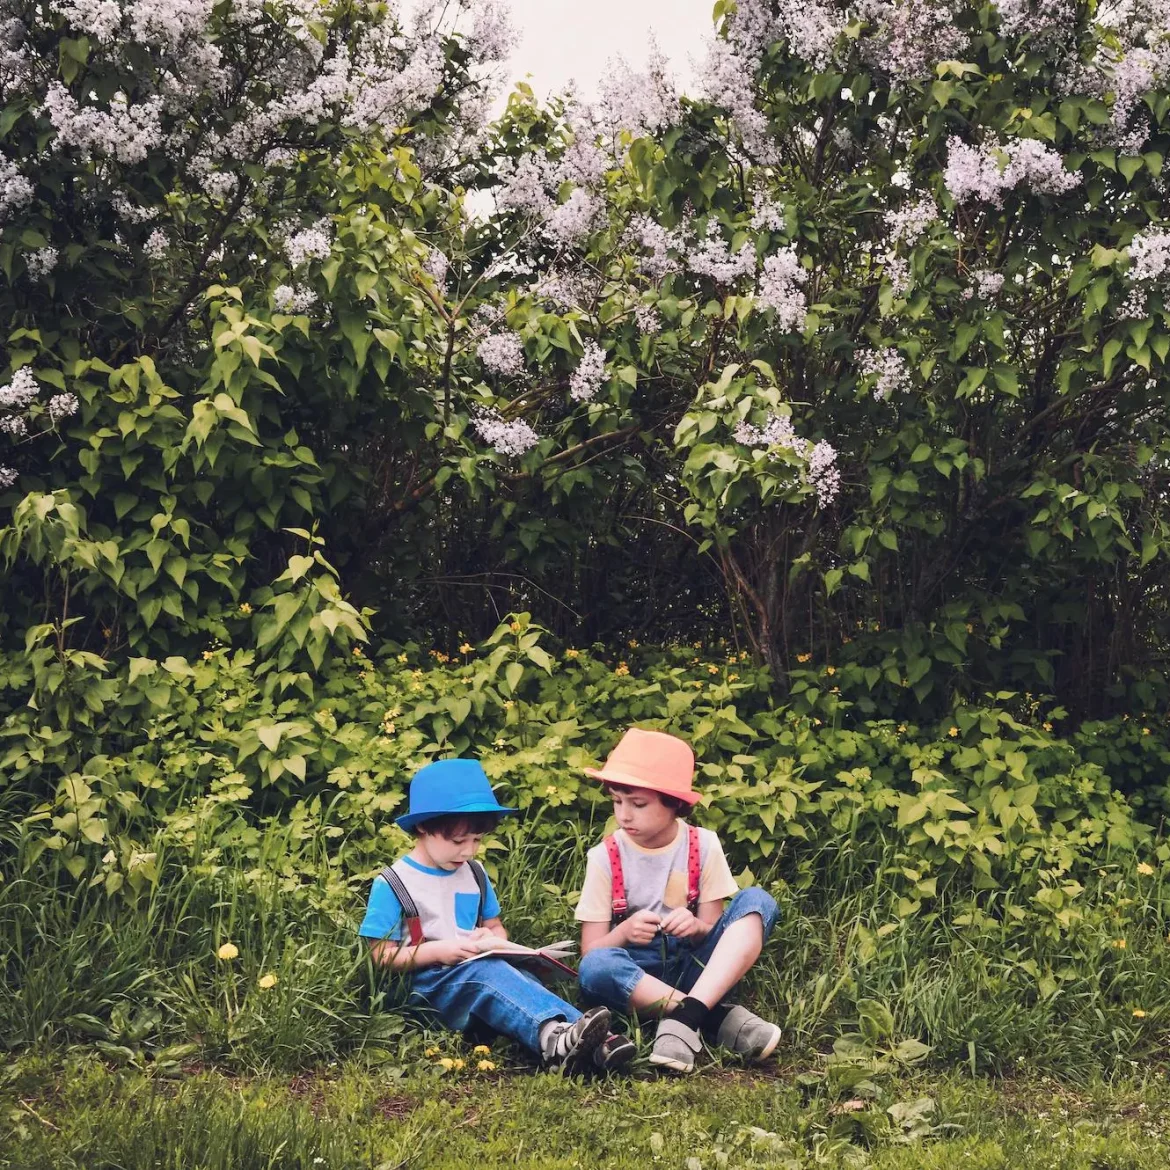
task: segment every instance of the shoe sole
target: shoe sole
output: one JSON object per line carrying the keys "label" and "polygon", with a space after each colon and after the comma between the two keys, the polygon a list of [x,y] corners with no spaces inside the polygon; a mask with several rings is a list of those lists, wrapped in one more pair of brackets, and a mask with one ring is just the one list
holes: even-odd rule
{"label": "shoe sole", "polygon": [[657,1067],[660,1067],[679,1074],[687,1074],[694,1071],[694,1063],[686,1064],[673,1058],[651,1054],[649,1058],[649,1063]]}
{"label": "shoe sole", "polygon": [[561,1076],[572,1076],[584,1072],[586,1067],[592,1063],[593,1054],[609,1035],[610,1029],[610,1012],[602,1010],[591,1018],[582,1033],[575,1048],[566,1056],[559,1070]]}
{"label": "shoe sole", "polygon": [[596,1070],[602,1073],[612,1073],[626,1068],[635,1058],[637,1051],[636,1045],[628,1041],[625,1044],[615,1049],[607,1059],[602,1063],[595,1061]]}

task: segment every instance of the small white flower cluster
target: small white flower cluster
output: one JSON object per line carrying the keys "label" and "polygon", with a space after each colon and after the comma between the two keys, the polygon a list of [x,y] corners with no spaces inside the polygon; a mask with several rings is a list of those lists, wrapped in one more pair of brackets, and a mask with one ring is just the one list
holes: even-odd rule
{"label": "small white flower cluster", "polygon": [[0,225],[14,212],[25,206],[32,200],[34,193],[34,184],[21,173],[14,162],[0,155]]}
{"label": "small white flower cluster", "polygon": [[651,34],[647,57],[647,69],[641,72],[633,70],[622,56],[610,61],[600,83],[596,114],[597,122],[612,138],[625,131],[635,138],[657,133],[677,119],[679,110],[678,91],[670,74],[668,63]]}
{"label": "small white flower cluster", "polygon": [[825,439],[814,443],[796,434],[790,416],[770,413],[767,422],[761,428],[742,420],[734,429],[733,437],[736,442],[753,449],[786,448],[805,462],[801,478],[814,489],[820,507],[825,507],[836,498],[840,487],[840,471],[836,464],[837,452]]}
{"label": "small white flower cluster", "polygon": [[186,40],[199,35],[204,31],[213,7],[213,0],[128,0],[55,0],[51,0],[50,8],[65,18],[73,28],[103,42],[110,40],[127,25],[130,39],[135,43],[175,50]]}
{"label": "small white flower cluster", "polygon": [[896,393],[904,393],[910,389],[910,372],[905,358],[897,348],[890,346],[879,350],[871,349],[862,352],[856,359],[858,371],[862,378],[874,378],[873,397],[878,401],[885,401]]}
{"label": "small white flower cluster", "polygon": [[786,217],[783,205],[765,199],[757,205],[750,222],[753,229],[759,231],[783,232],[786,228]]}
{"label": "small white flower cluster", "polygon": [[584,309],[592,303],[597,290],[581,271],[568,268],[558,268],[541,275],[533,285],[534,295],[549,302],[562,313],[574,309]]}
{"label": "small white flower cluster", "polygon": [[968,38],[955,22],[955,5],[944,0],[860,0],[856,7],[856,14],[867,26],[867,35],[862,42],[862,55],[871,66],[896,80],[907,81],[933,76],[937,62],[950,59],[967,59],[964,55],[968,47]]}
{"label": "small white flower cluster", "polygon": [[114,194],[111,200],[111,204],[118,217],[128,223],[137,224],[144,224],[156,218],[160,214],[160,209],[156,207],[141,207],[132,203],[124,193],[119,192]]}
{"label": "small white flower cluster", "polygon": [[95,157],[109,157],[125,164],[139,163],[145,160],[149,152],[164,143],[161,125],[162,99],[156,96],[136,105],[130,105],[124,94],[116,94],[106,110],[93,106],[81,106],[57,80],[49,85],[43,108],[56,132],[54,148],[75,147],[85,161]]}
{"label": "small white flower cluster", "polygon": [[517,334],[509,332],[490,334],[478,344],[477,353],[481,361],[488,370],[500,376],[517,376],[524,373],[525,361],[522,341]]}
{"label": "small white flower cluster", "polygon": [[807,272],[801,265],[794,248],[790,246],[765,259],[755,294],[756,303],[762,308],[775,311],[777,323],[783,332],[802,331],[807,315],[807,300],[800,287],[807,281]]}
{"label": "small white flower cluster", "polygon": [[638,330],[644,335],[655,335],[661,332],[663,325],[662,318],[656,307],[639,302],[634,305],[634,317]]}
{"label": "small white flower cluster", "polygon": [[421,268],[441,287],[445,286],[450,265],[449,259],[440,249],[430,248]]}
{"label": "small white flower cluster", "polygon": [[605,212],[605,204],[599,196],[581,187],[576,187],[565,202],[553,205],[548,212],[544,230],[547,237],[556,244],[571,247],[585,240],[602,222]]}
{"label": "small white flower cluster", "polygon": [[284,240],[283,247],[290,264],[295,268],[312,259],[325,260],[329,257],[332,245],[332,226],[328,218],[323,218],[310,227],[290,233]]}
{"label": "small white flower cluster", "polygon": [[584,402],[593,400],[603,384],[606,354],[604,348],[593,340],[586,342],[583,355],[570,379],[570,397],[575,401]]}
{"label": "small white flower cluster", "polygon": [[778,152],[766,117],[755,105],[754,79],[759,61],[759,53],[729,40],[714,38],[708,42],[706,57],[697,79],[700,93],[713,104],[726,110],[730,121],[749,156],[759,163],[766,164],[778,161]]}
{"label": "small white flower cluster", "polygon": [[58,262],[59,256],[58,250],[50,245],[36,250],[27,255],[26,260],[29,276],[34,282],[40,282],[54,270]]}
{"label": "small white flower cluster", "polygon": [[504,420],[497,414],[483,412],[473,418],[472,425],[482,440],[502,455],[512,458],[519,458],[539,443],[539,436],[530,424],[521,419]]}
{"label": "small white flower cluster", "polygon": [[1028,35],[1035,44],[1054,39],[1061,39],[1076,28],[1077,6],[1075,0],[997,0],[995,5],[1000,17],[1000,28],[1006,36]]}
{"label": "small white flower cluster", "polygon": [[921,196],[899,209],[887,211],[884,216],[885,225],[890,234],[891,243],[895,246],[913,247],[939,218],[938,208],[930,196]]}
{"label": "small white flower cluster", "polygon": [[25,410],[38,396],[38,385],[29,367],[22,367],[13,374],[8,384],[0,387],[0,408],[16,411]]}
{"label": "small white flower cluster", "polygon": [[683,251],[685,243],[681,233],[667,229],[646,215],[639,215],[631,222],[630,231],[634,242],[640,246],[644,253],[639,260],[640,271],[654,280],[659,280],[680,270],[679,263],[669,255],[672,250]]}
{"label": "small white flower cluster", "polygon": [[1079,173],[1065,169],[1063,159],[1059,153],[1035,139],[1017,139],[1003,147],[989,144],[979,148],[952,137],[948,139],[948,160],[944,175],[944,185],[958,204],[977,199],[1001,208],[1004,192],[1024,182],[1035,194],[1062,195],[1076,187],[1081,181]]}
{"label": "small white flower cluster", "polygon": [[[1114,96],[1111,114],[1111,129],[1114,143],[1126,153],[1139,154],[1149,136],[1149,120],[1142,108],[1141,100],[1143,95],[1161,86],[1170,75],[1170,45],[1164,41],[1150,48],[1135,47],[1114,63],[1111,70],[1111,86]],[[1137,126],[1129,125],[1136,110],[1143,114]]]}
{"label": "small white flower cluster", "polygon": [[1004,274],[987,270],[976,270],[970,273],[972,284],[963,290],[962,296],[965,301],[976,295],[981,302],[993,301],[1001,292],[1005,279]]}
{"label": "small white flower cluster", "polygon": [[1128,319],[1142,318],[1146,316],[1149,293],[1163,281],[1170,269],[1170,232],[1156,227],[1148,227],[1134,236],[1129,245],[1130,266],[1126,274],[1129,281],[1133,286],[1119,313],[1120,317]]}
{"label": "small white flower cluster", "polygon": [[0,490],[4,490],[14,485],[18,477],[18,473],[13,469],[0,465]]}
{"label": "small white flower cluster", "polygon": [[145,244],[143,250],[147,258],[155,261],[164,259],[169,247],[166,233],[157,228],[152,231]]}
{"label": "small white flower cluster", "polygon": [[280,284],[273,291],[273,305],[277,312],[295,314],[307,314],[317,302],[317,295],[309,286],[292,286],[285,284]]}
{"label": "small white flower cluster", "polygon": [[49,399],[48,410],[51,418],[55,421],[62,418],[71,417],[76,414],[79,408],[79,401],[74,394],[66,392],[54,395]]}
{"label": "small white flower cluster", "polygon": [[687,268],[695,274],[708,277],[719,285],[730,286],[738,279],[755,274],[756,254],[752,243],[745,243],[735,255],[731,254],[729,246],[719,234],[714,234],[714,224],[710,232],[687,258]]}
{"label": "small white flower cluster", "polygon": [[20,415],[5,415],[0,417],[0,433],[5,434],[16,440],[23,438],[28,434],[27,421]]}
{"label": "small white flower cluster", "polygon": [[487,63],[505,61],[519,42],[519,36],[512,22],[508,6],[496,0],[468,0],[466,6],[472,15],[472,29],[467,39],[468,47],[479,61]]}

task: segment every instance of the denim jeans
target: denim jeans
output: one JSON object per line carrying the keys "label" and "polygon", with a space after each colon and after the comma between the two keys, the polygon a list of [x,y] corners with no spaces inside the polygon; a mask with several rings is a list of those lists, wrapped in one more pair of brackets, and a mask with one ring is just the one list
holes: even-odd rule
{"label": "denim jeans", "polygon": [[660,934],[652,943],[640,946],[599,948],[590,951],[582,957],[579,968],[579,981],[585,999],[622,1011],[628,1011],[630,998],[638,983],[647,973],[684,992],[691,991],[727,928],[747,915],[758,914],[762,921],[764,938],[768,937],[777,922],[778,910],[775,900],[763,890],[750,887],[737,893],[721,917],[706,937],[693,946],[685,940]]}
{"label": "denim jeans", "polygon": [[458,965],[421,968],[412,974],[410,1000],[430,1008],[447,1028],[460,1031],[468,1027],[472,1017],[536,1053],[540,1052],[539,1033],[544,1024],[551,1020],[577,1021],[581,1012],[549,991],[533,976],[517,968],[503,959],[489,957]]}

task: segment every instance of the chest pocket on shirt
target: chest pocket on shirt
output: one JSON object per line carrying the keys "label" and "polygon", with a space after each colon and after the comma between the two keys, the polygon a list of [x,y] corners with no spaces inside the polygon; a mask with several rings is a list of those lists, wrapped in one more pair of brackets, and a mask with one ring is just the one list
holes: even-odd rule
{"label": "chest pocket on shirt", "polygon": [[456,892],[454,896],[454,911],[456,926],[461,930],[475,930],[479,912],[480,896],[478,892],[470,893]]}

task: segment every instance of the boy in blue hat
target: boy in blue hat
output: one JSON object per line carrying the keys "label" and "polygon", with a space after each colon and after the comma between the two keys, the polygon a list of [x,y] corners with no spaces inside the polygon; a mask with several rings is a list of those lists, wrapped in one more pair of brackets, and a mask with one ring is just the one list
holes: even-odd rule
{"label": "boy in blue hat", "polygon": [[506,939],[498,898],[482,866],[474,860],[485,834],[496,827],[501,816],[516,811],[500,805],[478,760],[449,759],[433,762],[415,774],[409,788],[409,812],[395,822],[416,837],[415,847],[374,879],[360,934],[370,942],[375,961],[409,972],[412,998],[432,1009],[448,1029],[464,1030],[474,1018],[535,1052],[545,1067],[570,1074],[592,1067],[609,1070],[628,1062],[635,1051],[627,1038],[609,1033],[609,1012],[604,1006],[583,1014],[545,988],[538,980],[500,957],[484,957],[473,963],[463,962],[479,954],[485,939]]}

